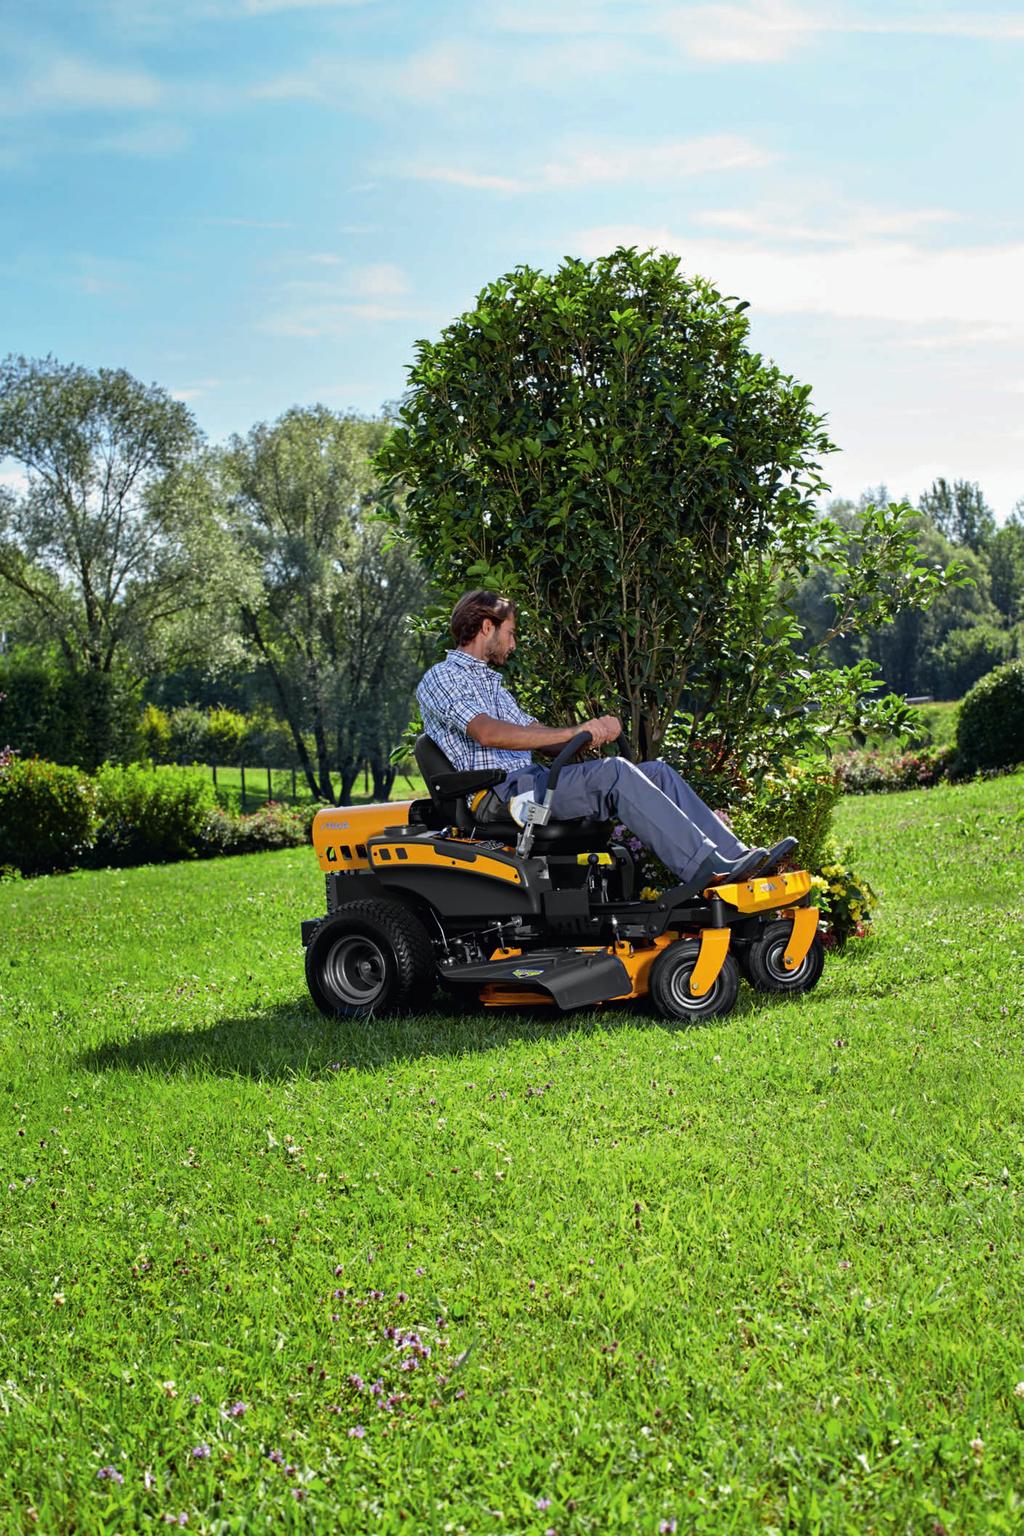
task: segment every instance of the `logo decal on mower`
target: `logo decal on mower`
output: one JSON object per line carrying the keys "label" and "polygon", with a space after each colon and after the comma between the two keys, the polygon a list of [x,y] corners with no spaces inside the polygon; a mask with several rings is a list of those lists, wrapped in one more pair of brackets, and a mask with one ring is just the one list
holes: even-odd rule
{"label": "logo decal on mower", "polygon": [[512,975],[517,978],[526,978],[538,976],[543,974],[543,969],[517,968],[513,970]]}

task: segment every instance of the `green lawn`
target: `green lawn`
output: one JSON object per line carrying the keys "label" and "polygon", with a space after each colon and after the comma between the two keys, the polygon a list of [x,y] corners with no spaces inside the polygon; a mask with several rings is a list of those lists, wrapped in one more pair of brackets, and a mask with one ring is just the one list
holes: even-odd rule
{"label": "green lawn", "polygon": [[624,1007],[558,1019],[490,1013],[358,1026],[326,1023],[305,1002],[297,922],[322,910],[322,882],[312,855],[301,850],[201,864],[89,873],[0,886],[4,1170],[0,1190],[0,1531],[153,1532],[186,1515],[191,1532],[509,1532],[745,1532],[1019,1532],[1024,1524],[1024,1405],[1022,1033],[1024,1009],[1024,775],[843,803],[840,829],[883,898],[875,937],[832,957],[817,993],[791,1002],[742,996],[730,1018],[678,1031]]}

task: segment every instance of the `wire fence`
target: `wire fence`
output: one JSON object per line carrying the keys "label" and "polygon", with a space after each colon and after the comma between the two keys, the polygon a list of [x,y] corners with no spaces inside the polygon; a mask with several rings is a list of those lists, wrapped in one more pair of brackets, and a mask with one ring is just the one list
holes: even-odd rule
{"label": "wire fence", "polygon": [[[271,801],[297,806],[312,803],[316,799],[303,773],[295,768],[279,768],[263,765],[221,765],[211,763],[195,765],[210,775],[218,803],[225,808],[245,813]],[[396,776],[389,798],[413,798],[426,793],[422,780],[417,775],[401,772]],[[367,767],[360,773],[352,792],[352,799],[357,803],[372,799],[372,778]]]}

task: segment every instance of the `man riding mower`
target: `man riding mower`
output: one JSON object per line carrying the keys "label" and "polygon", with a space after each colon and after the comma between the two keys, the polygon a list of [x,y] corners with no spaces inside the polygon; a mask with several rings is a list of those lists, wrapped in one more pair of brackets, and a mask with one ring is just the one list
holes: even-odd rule
{"label": "man riding mower", "polygon": [[[317,1006],[328,1016],[366,1017],[413,1007],[426,1009],[437,986],[490,1007],[543,1003],[563,1009],[647,997],[662,1017],[687,1021],[728,1013],[735,1003],[741,971],[756,990],[787,993],[809,991],[824,968],[817,909],[807,905],[810,873],[779,870],[796,844],[789,838],[771,850],[745,848],[672,769],[661,763],[631,764],[619,720],[607,716],[567,730],[547,728],[519,709],[488,661],[501,666],[515,645],[515,608],[491,592],[475,592],[461,599],[451,621],[457,648],[423,678],[418,691],[426,731],[414,750],[431,798],[320,811],[312,834],[327,886],[327,915],[302,924],[308,987]],[[635,858],[611,839],[612,815],[624,821],[676,874],[678,883],[652,901],[638,899]],[[614,740],[620,756],[571,763],[582,749]],[[548,770],[532,763],[530,748],[557,753]]]}

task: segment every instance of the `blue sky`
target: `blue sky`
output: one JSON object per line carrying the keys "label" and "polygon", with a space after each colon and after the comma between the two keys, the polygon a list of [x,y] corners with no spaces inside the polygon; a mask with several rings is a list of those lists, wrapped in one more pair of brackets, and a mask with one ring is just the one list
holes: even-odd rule
{"label": "blue sky", "polygon": [[401,393],[416,337],[434,335],[491,278],[523,261],[551,269],[564,254],[598,255],[621,241],[676,250],[684,265],[750,301],[754,344],[811,386],[841,451],[828,464],[835,491],[853,495],[877,481],[913,497],[939,473],[979,480],[1001,516],[1024,494],[1024,215],[1021,171],[1024,4],[768,0],[691,4],[662,0],[181,0],[9,0],[0,17],[0,350],[123,367],[184,397],[213,441],[313,400],[370,412]]}

